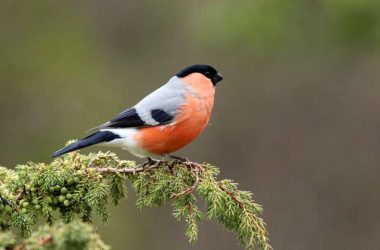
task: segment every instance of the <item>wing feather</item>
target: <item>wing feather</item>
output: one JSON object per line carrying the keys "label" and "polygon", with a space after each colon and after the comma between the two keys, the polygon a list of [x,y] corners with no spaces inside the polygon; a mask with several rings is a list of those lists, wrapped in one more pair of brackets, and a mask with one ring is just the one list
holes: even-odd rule
{"label": "wing feather", "polygon": [[114,118],[107,122],[88,131],[93,133],[108,128],[134,128],[150,126],[155,126],[168,124],[174,121],[179,108],[183,104],[185,97],[185,88],[181,80],[177,77],[172,77],[169,82],[146,97],[133,107],[126,110],[121,113]]}

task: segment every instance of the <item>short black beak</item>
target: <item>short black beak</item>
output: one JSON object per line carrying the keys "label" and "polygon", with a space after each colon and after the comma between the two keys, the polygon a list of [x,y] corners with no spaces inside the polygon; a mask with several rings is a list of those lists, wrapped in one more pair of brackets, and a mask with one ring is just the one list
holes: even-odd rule
{"label": "short black beak", "polygon": [[212,77],[212,81],[213,85],[216,85],[216,83],[222,80],[223,80],[223,76],[218,72],[217,74]]}

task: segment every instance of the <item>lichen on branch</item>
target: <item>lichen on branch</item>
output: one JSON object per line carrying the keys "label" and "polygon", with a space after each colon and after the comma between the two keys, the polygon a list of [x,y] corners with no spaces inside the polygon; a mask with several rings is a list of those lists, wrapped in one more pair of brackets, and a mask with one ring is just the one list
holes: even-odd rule
{"label": "lichen on branch", "polygon": [[[219,181],[215,178],[220,174],[217,168],[206,163],[202,164],[191,162],[156,160],[144,165],[136,165],[135,161],[122,161],[114,154],[109,152],[84,155],[74,152],[57,159],[49,164],[41,163],[32,163],[16,166],[15,171],[0,167],[0,227],[3,232],[13,228],[19,230],[25,238],[30,236],[38,219],[45,218],[51,225],[59,217],[65,223],[69,223],[78,219],[85,222],[90,222],[94,213],[106,221],[109,215],[107,204],[117,205],[122,198],[126,196],[126,189],[125,182],[128,178],[137,196],[136,206],[141,209],[147,207],[158,207],[168,203],[172,205],[174,217],[179,220],[184,219],[187,224],[186,235],[191,243],[195,243],[198,237],[198,222],[203,219],[215,220],[222,224],[228,229],[236,233],[239,240],[246,248],[253,249],[257,246],[261,249],[272,249],[268,243],[268,235],[263,221],[260,216],[262,212],[262,207],[253,201],[251,192],[237,190],[237,184],[227,179]],[[197,197],[203,199],[207,205],[207,209],[204,213],[198,208]]]}

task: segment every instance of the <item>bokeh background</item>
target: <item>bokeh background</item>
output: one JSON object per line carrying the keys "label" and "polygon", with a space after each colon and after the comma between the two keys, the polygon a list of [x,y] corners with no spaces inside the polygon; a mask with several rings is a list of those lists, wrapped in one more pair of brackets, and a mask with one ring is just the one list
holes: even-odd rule
{"label": "bokeh background", "polygon": [[[207,161],[221,168],[223,177],[231,178],[240,183],[240,188],[253,191],[257,202],[264,206],[264,218],[268,225],[271,243],[275,249],[380,249],[380,153],[380,1],[366,0],[249,0],[137,1],[9,1],[3,0],[0,4],[0,164],[11,167],[29,161],[50,162],[50,154],[70,139],[84,137],[84,131],[109,119],[164,83],[172,75],[185,66],[196,63],[207,63],[215,66],[226,78],[218,86],[215,108],[211,124],[197,140],[179,153],[196,161]],[[134,198],[131,191],[129,199],[113,210],[109,223],[105,226],[99,223],[99,229],[105,241],[118,249],[241,249],[233,235],[215,223],[201,223],[199,242],[194,246],[188,244],[184,235],[185,224],[176,222],[167,208],[138,210],[134,207]],[[122,159],[136,159],[126,152],[117,151]]]}

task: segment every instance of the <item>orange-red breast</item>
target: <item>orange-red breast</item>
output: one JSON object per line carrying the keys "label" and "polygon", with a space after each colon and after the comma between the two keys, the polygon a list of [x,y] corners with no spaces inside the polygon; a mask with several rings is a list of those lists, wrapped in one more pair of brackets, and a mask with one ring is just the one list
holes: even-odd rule
{"label": "orange-red breast", "polygon": [[207,65],[193,65],[182,70],[174,76],[164,85],[144,98],[134,106],[124,111],[108,122],[91,130],[92,134],[81,140],[77,141],[54,153],[52,157],[57,157],[70,152],[96,144],[120,147],[129,151],[133,154],[140,157],[145,157],[164,156],[176,151],[193,141],[204,129],[209,122],[214,103],[215,87],[217,83],[223,79],[220,73],[211,66]]}

